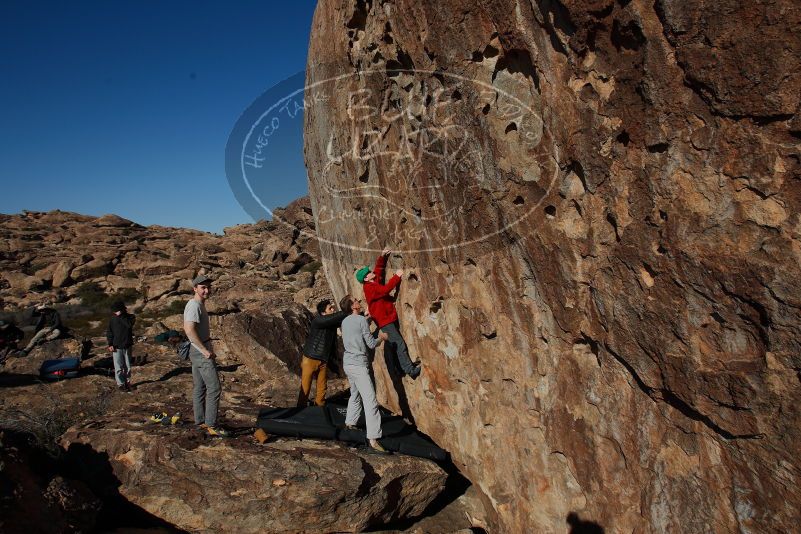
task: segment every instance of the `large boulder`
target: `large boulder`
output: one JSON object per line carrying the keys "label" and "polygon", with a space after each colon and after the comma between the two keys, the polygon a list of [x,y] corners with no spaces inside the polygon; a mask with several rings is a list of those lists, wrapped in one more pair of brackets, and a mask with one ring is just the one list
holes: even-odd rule
{"label": "large boulder", "polygon": [[359,291],[352,269],[372,262],[384,245],[397,250],[389,265],[408,269],[396,305],[412,356],[422,358],[423,376],[416,381],[390,381],[380,367],[377,374],[383,399],[414,417],[419,426],[452,453],[459,468],[484,492],[496,515],[489,527],[500,532],[554,532],[566,529],[566,520],[597,522],[609,531],[668,532],[792,531],[797,528],[801,499],[796,482],[801,456],[798,373],[801,368],[801,266],[798,110],[801,6],[790,0],[755,2],[636,2],[604,0],[518,3],[510,0],[387,3],[322,0],[317,4],[309,52],[305,121],[305,155],[325,272],[336,296]]}
{"label": "large boulder", "polygon": [[71,429],[60,439],[69,461],[80,466],[95,491],[101,494],[116,493],[147,512],[182,529],[198,532],[357,532],[369,527],[420,515],[444,487],[446,473],[433,462],[406,456],[384,457],[357,452],[326,442],[281,440],[259,445],[249,434],[227,441],[211,441],[184,427],[147,426],[146,422],[134,421],[127,415],[99,418],[88,425]]}
{"label": "large boulder", "polygon": [[299,374],[303,348],[311,319],[311,313],[302,306],[294,303],[287,305],[266,305],[262,311],[231,314],[212,318],[212,331],[219,334],[221,343],[220,350],[234,356],[250,370],[266,380],[272,380],[278,377],[293,377]]}
{"label": "large boulder", "polygon": [[132,227],[141,227],[130,220],[126,219],[114,214],[108,214],[98,218],[94,222],[95,225],[101,227],[115,227],[119,228]]}
{"label": "large boulder", "polygon": [[84,264],[74,268],[69,275],[70,278],[77,282],[88,280],[94,278],[103,277],[110,272],[112,267],[110,263],[102,259],[93,259]]}
{"label": "large boulder", "polygon": [[4,272],[2,275],[12,289],[25,292],[33,290],[42,286],[45,282],[43,278],[39,276],[30,276],[20,272]]}
{"label": "large boulder", "polygon": [[70,274],[75,266],[74,262],[70,261],[62,261],[57,263],[53,271],[52,282],[53,287],[60,288],[69,285],[72,281]]}

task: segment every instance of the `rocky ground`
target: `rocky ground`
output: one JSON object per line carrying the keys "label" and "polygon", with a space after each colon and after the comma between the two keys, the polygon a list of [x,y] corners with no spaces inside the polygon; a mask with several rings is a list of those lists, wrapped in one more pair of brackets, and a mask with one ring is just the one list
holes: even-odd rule
{"label": "rocky ground", "polygon": [[[310,317],[309,305],[328,292],[316,250],[308,204],[300,201],[279,212],[293,224],[273,222],[238,226],[219,236],[173,228],[145,228],[112,216],[94,218],[58,212],[2,216],[0,232],[4,233],[0,298],[5,319],[26,320],[25,307],[47,300],[64,314],[73,337],[46,343],[24,357],[9,357],[0,376],[0,424],[3,446],[0,456],[0,530],[24,529],[45,532],[146,529],[154,531],[231,532],[350,532],[390,525],[407,532],[454,532],[478,523],[469,518],[471,495],[440,495],[457,480],[432,461],[397,455],[384,457],[332,442],[276,438],[260,443],[252,436],[259,407],[292,405],[296,401],[300,353]],[[210,438],[194,429],[190,400],[191,368],[176,358],[172,345],[154,342],[153,335],[168,328],[180,329],[179,307],[189,298],[189,281],[201,268],[215,278],[215,294],[209,302],[222,380],[221,420],[234,432],[230,439]],[[118,391],[111,376],[112,366],[102,333],[109,312],[101,307],[114,298],[124,298],[138,318],[132,393]],[[38,380],[38,369],[44,359],[83,354],[81,377],[47,384]],[[158,411],[181,415],[178,425],[162,425],[148,420]],[[347,381],[336,375],[329,383],[329,396],[346,395]]]}

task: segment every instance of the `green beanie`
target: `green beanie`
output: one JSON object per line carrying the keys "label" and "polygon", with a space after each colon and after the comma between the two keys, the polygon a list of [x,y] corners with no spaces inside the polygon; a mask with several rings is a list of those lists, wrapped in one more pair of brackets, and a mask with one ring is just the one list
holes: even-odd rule
{"label": "green beanie", "polygon": [[365,266],[358,270],[355,274],[355,276],[356,280],[360,283],[364,283],[364,280],[366,276],[370,271],[369,267]]}

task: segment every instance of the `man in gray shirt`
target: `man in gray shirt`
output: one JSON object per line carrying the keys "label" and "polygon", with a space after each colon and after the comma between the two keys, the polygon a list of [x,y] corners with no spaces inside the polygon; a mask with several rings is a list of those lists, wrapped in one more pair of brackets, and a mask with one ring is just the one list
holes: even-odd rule
{"label": "man in gray shirt", "polygon": [[184,323],[184,330],[191,344],[189,356],[192,365],[193,383],[193,406],[195,422],[199,427],[211,436],[222,437],[227,437],[229,433],[217,425],[218,406],[221,394],[221,388],[215,360],[216,356],[211,343],[209,317],[204,305],[211,292],[211,280],[204,275],[198,275],[192,282],[195,297],[186,304],[183,317]]}
{"label": "man in gray shirt", "polygon": [[345,296],[340,303],[340,310],[350,310],[351,314],[342,321],[341,328],[344,348],[343,367],[350,384],[351,392],[348,404],[346,418],[346,426],[354,429],[364,409],[366,426],[366,434],[369,445],[374,451],[389,454],[377,441],[382,435],[380,415],[374,386],[369,371],[368,349],[373,349],[389,337],[386,333],[380,332],[377,340],[370,332],[367,320],[361,315],[362,311],[361,302],[353,297]]}

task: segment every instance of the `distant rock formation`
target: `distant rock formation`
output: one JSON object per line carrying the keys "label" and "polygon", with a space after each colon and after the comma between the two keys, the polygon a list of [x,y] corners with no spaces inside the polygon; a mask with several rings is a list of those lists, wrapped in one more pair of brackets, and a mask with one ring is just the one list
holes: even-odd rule
{"label": "distant rock formation", "polygon": [[336,296],[359,291],[352,270],[372,261],[384,245],[398,250],[390,265],[410,269],[397,301],[402,331],[425,370],[418,381],[392,385],[382,367],[377,369],[382,395],[452,453],[461,469],[484,493],[495,532],[554,532],[566,530],[568,519],[601,525],[610,532],[677,532],[792,531],[801,519],[800,465],[801,280],[801,108],[801,6],[789,0],[745,2],[571,0],[519,2],[320,0],[314,18],[307,71],[305,154],[324,267]]}
{"label": "distant rock formation", "polygon": [[276,210],[272,221],[226,227],[224,237],[194,230],[156,226],[144,227],[115,215],[108,215],[98,218],[58,211],[45,213],[27,212],[21,215],[0,215],[0,307],[5,310],[21,308],[45,300],[66,304],[75,304],[81,283],[91,282],[108,294],[126,291],[131,303],[146,313],[157,314],[175,302],[183,302],[191,292],[190,280],[202,269],[215,279],[214,313],[220,314],[258,307],[274,297],[296,294],[297,302],[312,309],[317,300],[329,294],[317,260],[319,254],[308,197]]}

